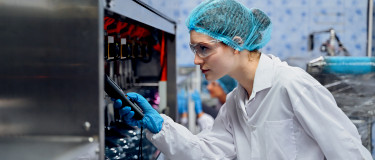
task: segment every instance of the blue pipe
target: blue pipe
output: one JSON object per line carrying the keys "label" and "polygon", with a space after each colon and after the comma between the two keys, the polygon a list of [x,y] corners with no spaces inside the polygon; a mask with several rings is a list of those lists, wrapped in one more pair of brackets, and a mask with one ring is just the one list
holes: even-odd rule
{"label": "blue pipe", "polygon": [[329,56],[325,57],[324,58],[326,64],[323,69],[323,73],[340,74],[364,74],[368,73],[375,72],[375,57],[352,57],[336,56],[328,57]]}

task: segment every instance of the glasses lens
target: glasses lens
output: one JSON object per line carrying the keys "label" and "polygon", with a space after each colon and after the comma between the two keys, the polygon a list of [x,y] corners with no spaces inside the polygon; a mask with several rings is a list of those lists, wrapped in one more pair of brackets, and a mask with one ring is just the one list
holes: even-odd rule
{"label": "glasses lens", "polygon": [[196,52],[195,48],[196,44],[190,44],[192,43],[189,44],[191,50],[195,55],[196,53]]}
{"label": "glasses lens", "polygon": [[[207,43],[203,43],[202,41],[202,43],[192,44],[190,42],[190,47],[193,53],[198,54],[199,57],[203,58],[208,57],[217,46],[216,42],[219,42],[216,40],[212,40]],[[215,44],[212,44],[213,43]]]}
{"label": "glasses lens", "polygon": [[201,57],[207,57],[211,52],[210,46],[205,45],[201,44],[198,44],[196,47],[197,52],[198,52]]}

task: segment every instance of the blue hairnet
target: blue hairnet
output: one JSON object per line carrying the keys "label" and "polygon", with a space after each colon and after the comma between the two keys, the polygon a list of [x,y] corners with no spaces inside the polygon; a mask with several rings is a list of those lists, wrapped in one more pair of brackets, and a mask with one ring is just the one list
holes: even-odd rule
{"label": "blue hairnet", "polygon": [[249,9],[234,0],[206,0],[197,6],[190,14],[186,22],[186,26],[188,27],[189,31],[194,30],[197,32],[205,34],[213,38],[221,41],[227,45],[237,50],[241,51],[245,49],[251,51],[260,49],[267,44],[270,38],[272,27],[270,18],[261,10],[253,8]]}
{"label": "blue hairnet", "polygon": [[226,94],[227,94],[233,90],[237,85],[237,81],[229,76],[227,75],[223,77],[217,80],[217,81]]}

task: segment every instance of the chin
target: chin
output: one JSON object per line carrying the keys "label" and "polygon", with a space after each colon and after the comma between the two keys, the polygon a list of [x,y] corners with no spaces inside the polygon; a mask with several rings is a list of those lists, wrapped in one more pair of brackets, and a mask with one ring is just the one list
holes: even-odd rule
{"label": "chin", "polygon": [[206,80],[212,82],[210,81],[215,81],[217,79],[214,79],[212,75],[205,74],[205,76]]}
{"label": "chin", "polygon": [[211,82],[212,81],[219,80],[217,79],[222,78],[216,75],[210,74],[205,74],[205,76],[206,80]]}

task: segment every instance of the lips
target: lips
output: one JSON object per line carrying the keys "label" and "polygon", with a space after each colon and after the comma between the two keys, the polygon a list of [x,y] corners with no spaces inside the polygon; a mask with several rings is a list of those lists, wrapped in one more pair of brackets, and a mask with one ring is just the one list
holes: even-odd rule
{"label": "lips", "polygon": [[201,69],[202,73],[205,73],[209,71],[209,69]]}

